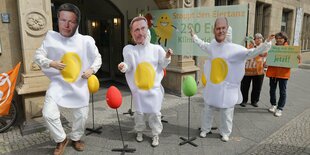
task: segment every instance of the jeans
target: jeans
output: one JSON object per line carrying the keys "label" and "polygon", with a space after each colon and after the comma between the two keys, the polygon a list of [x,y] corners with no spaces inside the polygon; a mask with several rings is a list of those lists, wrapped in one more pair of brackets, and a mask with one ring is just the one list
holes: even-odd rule
{"label": "jeans", "polygon": [[277,85],[279,82],[279,87],[280,93],[279,91],[280,97],[278,101],[278,104],[277,109],[282,110],[283,110],[284,107],[286,102],[286,91],[287,83],[288,79],[274,78],[270,78],[270,84],[269,82],[270,88],[270,103],[274,106],[276,106],[276,91]]}

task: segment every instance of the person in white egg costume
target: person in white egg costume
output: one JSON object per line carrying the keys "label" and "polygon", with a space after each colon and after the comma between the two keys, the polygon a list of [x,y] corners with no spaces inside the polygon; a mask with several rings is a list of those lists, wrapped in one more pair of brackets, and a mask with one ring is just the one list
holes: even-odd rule
{"label": "person in white egg costume", "polygon": [[271,48],[271,41],[274,37],[274,35],[270,35],[270,36],[263,45],[258,48],[252,49],[248,49],[242,46],[232,43],[226,39],[227,32],[229,25],[226,17],[219,17],[215,20],[214,27],[214,31],[213,31],[215,38],[209,43],[203,41],[196,36],[191,28],[190,33],[194,42],[207,54],[207,59],[204,71],[204,75],[206,79],[206,85],[203,90],[205,106],[202,112],[201,129],[200,137],[206,137],[206,134],[211,131],[214,116],[213,114],[214,110],[219,109],[221,117],[221,121],[219,129],[222,141],[227,142],[232,131],[232,124],[233,120],[234,106],[242,101],[242,97],[240,89],[240,84],[245,72],[244,68],[246,60],[255,56]]}
{"label": "person in white egg costume", "polygon": [[133,19],[130,24],[130,32],[134,41],[136,45],[128,45],[124,47],[123,52],[124,62],[119,63],[118,67],[121,72],[125,73],[126,79],[132,93],[133,97],[133,102],[135,106],[136,110],[135,115],[135,129],[137,133],[136,139],[139,143],[143,141],[143,132],[146,127],[146,119],[149,125],[152,130],[153,137],[151,146],[155,147],[159,145],[159,134],[162,132],[163,126],[161,122],[161,108],[163,100],[164,94],[164,90],[161,84],[164,74],[163,69],[167,67],[171,60],[171,56],[173,52],[170,48],[166,53],[160,45],[150,44],[150,36],[149,32],[146,18],[142,16],[138,16]]}
{"label": "person in white egg costume", "polygon": [[60,5],[57,13],[58,21],[59,33],[54,31],[48,31],[42,44],[36,51],[34,56],[34,60],[41,68],[44,73],[51,81],[45,97],[44,105],[42,111],[43,116],[52,137],[57,144],[54,155],[62,155],[69,141],[61,123],[60,116],[60,111],[59,107],[67,108],[72,111],[73,116],[72,131],[69,136],[72,141],[73,147],[78,151],[83,151],[85,146],[81,139],[85,130],[85,125],[88,117],[89,103],[89,92],[87,83],[87,79],[93,74],[97,72],[102,63],[101,57],[96,46],[93,37],[81,35],[78,31],[78,27],[80,20],[80,11],[75,5],[68,3]]}

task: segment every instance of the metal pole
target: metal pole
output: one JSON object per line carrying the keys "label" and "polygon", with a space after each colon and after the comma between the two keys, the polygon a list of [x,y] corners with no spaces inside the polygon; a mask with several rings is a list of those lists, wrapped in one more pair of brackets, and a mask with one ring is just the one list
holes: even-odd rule
{"label": "metal pole", "polygon": [[121,133],[121,138],[123,146],[124,149],[125,147],[125,146],[122,133],[120,122],[118,111],[116,108],[117,116],[119,125],[120,135]]}
{"label": "metal pole", "polygon": [[188,97],[188,141],[190,138],[190,97]]}
{"label": "metal pole", "polygon": [[93,96],[93,92],[91,96],[92,100],[92,112],[93,126],[93,130],[95,128],[94,125],[94,102],[93,104],[94,101]]}

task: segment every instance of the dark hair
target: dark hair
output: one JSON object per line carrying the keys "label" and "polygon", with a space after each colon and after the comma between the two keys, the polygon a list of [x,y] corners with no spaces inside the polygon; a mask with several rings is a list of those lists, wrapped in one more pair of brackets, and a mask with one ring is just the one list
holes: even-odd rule
{"label": "dark hair", "polygon": [[285,41],[286,42],[289,44],[288,36],[285,32],[281,31],[281,32],[275,34],[275,38],[283,38]]}
{"label": "dark hair", "polygon": [[57,17],[59,17],[60,12],[63,11],[69,11],[74,13],[77,17],[77,23],[79,24],[81,16],[80,18],[80,11],[78,7],[70,3],[64,3],[66,4],[62,4],[59,8],[57,12]]}

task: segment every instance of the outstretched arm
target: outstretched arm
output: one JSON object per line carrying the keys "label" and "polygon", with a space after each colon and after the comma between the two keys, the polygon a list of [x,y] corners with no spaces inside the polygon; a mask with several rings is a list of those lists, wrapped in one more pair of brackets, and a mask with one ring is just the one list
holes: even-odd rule
{"label": "outstretched arm", "polygon": [[258,48],[249,49],[246,58],[247,56],[247,59],[253,58],[258,55],[263,53],[263,52],[267,51],[271,48],[272,42],[271,42],[274,38],[275,37],[272,33],[272,35],[270,35],[267,39],[262,45],[257,47]]}
{"label": "outstretched arm", "polygon": [[199,38],[198,37],[194,32],[191,26],[190,28],[190,34],[194,43],[195,43],[204,51],[206,51],[208,46],[209,46],[210,43],[206,42],[205,42]]}

